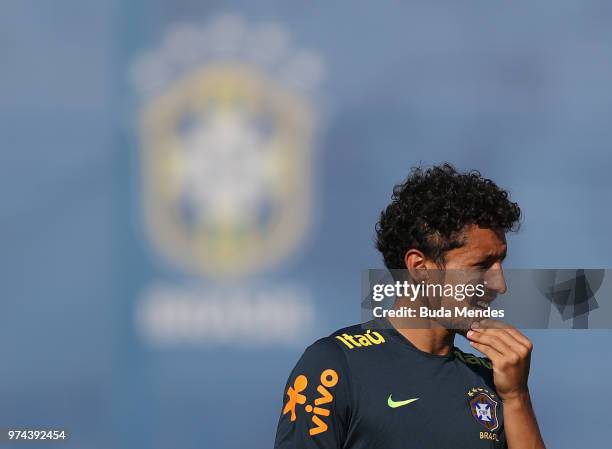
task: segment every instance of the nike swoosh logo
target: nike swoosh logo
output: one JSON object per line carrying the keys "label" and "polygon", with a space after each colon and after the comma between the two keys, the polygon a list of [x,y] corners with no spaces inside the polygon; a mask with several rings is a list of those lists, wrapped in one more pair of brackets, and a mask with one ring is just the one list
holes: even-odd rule
{"label": "nike swoosh logo", "polygon": [[401,401],[395,401],[392,399],[392,395],[390,395],[387,403],[390,408],[396,408],[409,404],[418,400],[420,398],[414,398]]}

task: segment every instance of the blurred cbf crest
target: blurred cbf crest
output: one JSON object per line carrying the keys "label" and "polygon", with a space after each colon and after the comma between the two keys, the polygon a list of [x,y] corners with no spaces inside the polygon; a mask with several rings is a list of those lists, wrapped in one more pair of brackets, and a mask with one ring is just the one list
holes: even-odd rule
{"label": "blurred cbf crest", "polygon": [[221,16],[202,27],[184,24],[173,27],[164,38],[159,49],[143,54],[132,67],[132,78],[142,97],[139,119],[145,222],[153,245],[162,256],[195,275],[218,278],[245,276],[273,265],[289,255],[301,242],[307,229],[312,208],[312,146],[314,123],[312,100],[322,75],[322,64],[317,54],[292,48],[285,30],[277,24],[250,26],[238,16]]}

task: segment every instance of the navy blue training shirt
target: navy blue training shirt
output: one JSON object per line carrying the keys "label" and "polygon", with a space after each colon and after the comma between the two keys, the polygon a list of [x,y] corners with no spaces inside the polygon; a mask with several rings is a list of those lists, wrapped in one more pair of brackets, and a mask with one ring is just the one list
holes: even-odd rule
{"label": "navy blue training shirt", "polygon": [[342,329],[308,347],[290,374],[285,390],[283,405],[276,435],[275,449],[319,448],[324,449],[415,449],[505,448],[502,403],[494,388],[491,361],[454,349],[446,356],[437,356],[417,349],[387,322],[372,322]]}

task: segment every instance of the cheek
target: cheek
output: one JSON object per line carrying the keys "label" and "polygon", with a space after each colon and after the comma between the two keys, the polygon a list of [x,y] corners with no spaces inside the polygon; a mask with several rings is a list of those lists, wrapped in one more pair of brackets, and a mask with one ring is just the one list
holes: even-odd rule
{"label": "cheek", "polygon": [[445,265],[444,264],[444,269],[447,270],[461,269],[464,266],[458,261],[454,260],[452,261],[447,261]]}

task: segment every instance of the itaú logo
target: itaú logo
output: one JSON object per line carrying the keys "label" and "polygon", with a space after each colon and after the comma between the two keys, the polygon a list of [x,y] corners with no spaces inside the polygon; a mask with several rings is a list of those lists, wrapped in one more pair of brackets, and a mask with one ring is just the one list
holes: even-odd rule
{"label": "ita\u00fa logo", "polygon": [[334,337],[341,342],[350,349],[357,348],[368,347],[374,345],[379,345],[385,343],[384,338],[379,332],[368,330],[363,334],[348,335],[347,333]]}

